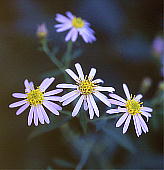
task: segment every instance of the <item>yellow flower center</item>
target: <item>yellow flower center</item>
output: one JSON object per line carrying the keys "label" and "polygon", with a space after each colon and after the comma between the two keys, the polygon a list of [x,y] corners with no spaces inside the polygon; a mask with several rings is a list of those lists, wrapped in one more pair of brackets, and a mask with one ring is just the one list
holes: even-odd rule
{"label": "yellow flower center", "polygon": [[84,21],[79,17],[74,17],[72,20],[72,26],[76,28],[82,28],[84,25]]}
{"label": "yellow flower center", "polygon": [[93,93],[94,89],[95,86],[96,88],[96,86],[88,77],[87,79],[87,75],[84,80],[80,81],[80,83],[78,83],[79,87],[78,85],[78,90],[80,90],[80,91],[83,95],[87,95]]}
{"label": "yellow flower center", "polygon": [[39,88],[35,90],[31,90],[28,94],[27,92],[27,101],[31,104],[29,105],[36,106],[39,104],[42,104],[44,99],[43,93],[41,92]]}
{"label": "yellow flower center", "polygon": [[127,100],[126,105],[125,104],[127,111],[128,109],[128,113],[132,115],[136,115],[137,113],[141,113],[140,109],[141,109],[142,106],[140,105],[143,104],[137,101],[133,98],[129,100]]}

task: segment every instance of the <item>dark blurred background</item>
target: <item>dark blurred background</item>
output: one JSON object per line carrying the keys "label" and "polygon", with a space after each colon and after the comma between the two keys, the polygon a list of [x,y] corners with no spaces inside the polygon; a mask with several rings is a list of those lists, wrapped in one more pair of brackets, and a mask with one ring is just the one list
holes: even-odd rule
{"label": "dark blurred background", "polygon": [[[16,169],[21,168],[62,168],[51,161],[55,158],[69,158],[75,165],[78,160],[74,153],[64,145],[69,145],[63,139],[58,129],[35,138],[28,140],[28,136],[35,127],[27,127],[27,110],[19,116],[15,116],[15,109],[9,109],[8,105],[16,100],[11,97],[12,92],[22,92],[24,89],[23,82],[25,78],[36,82],[38,86],[42,79],[43,74],[54,69],[54,66],[47,56],[38,50],[39,43],[36,37],[36,30],[38,25],[42,23],[46,23],[49,31],[49,39],[53,41],[55,45],[59,45],[65,48],[64,33],[56,33],[53,27],[56,23],[54,19],[56,13],[60,13],[64,14],[66,11],[70,11],[74,14],[83,18],[90,22],[92,27],[96,33],[97,41],[92,44],[86,44],[80,40],[80,45],[83,49],[83,55],[72,63],[72,67],[77,60],[88,72],[91,65],[98,69],[97,78],[100,77],[105,80],[105,85],[113,86],[117,89],[117,93],[122,93],[122,83],[127,83],[134,94],[138,92],[142,81],[145,77],[149,77],[153,80],[149,92],[145,94],[145,99],[151,99],[155,93],[158,86],[158,82],[162,80],[159,66],[155,61],[152,51],[152,44],[155,37],[162,33],[162,0],[144,0],[140,1],[136,0],[45,0],[0,0],[0,71],[1,75],[0,96],[0,108],[1,112],[0,125],[0,168],[12,168]],[[143,135],[140,138],[134,137],[137,142],[144,141],[148,141],[148,145],[138,145],[142,148],[136,148],[138,150],[138,155],[134,155],[135,159],[129,162],[121,159],[121,154],[125,152],[123,148],[118,148],[112,158],[113,168],[149,168],[162,169],[163,153],[163,129],[162,125],[158,130],[153,130],[150,125],[150,133]],[[148,162],[143,162],[144,158]],[[54,85],[58,84],[55,81]]]}

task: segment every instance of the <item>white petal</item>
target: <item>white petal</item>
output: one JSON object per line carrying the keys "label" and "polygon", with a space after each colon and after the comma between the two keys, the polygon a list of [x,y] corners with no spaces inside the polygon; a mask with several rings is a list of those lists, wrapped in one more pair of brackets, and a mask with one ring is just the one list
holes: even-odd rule
{"label": "white petal", "polygon": [[38,126],[38,119],[37,110],[35,106],[34,109],[34,122],[35,126]]}
{"label": "white petal", "polygon": [[71,19],[75,18],[74,17],[72,13],[68,11],[67,10],[66,15]]}
{"label": "white petal", "polygon": [[106,113],[110,114],[119,113],[118,109],[109,109],[111,110],[107,110]]}
{"label": "white petal", "polygon": [[87,100],[89,111],[90,119],[93,119],[94,115],[94,111],[90,100],[89,96],[87,96]]}
{"label": "white petal", "polygon": [[109,94],[109,96],[124,103],[126,103],[126,100],[119,96],[115,94]]}
{"label": "white petal", "polygon": [[44,83],[41,83],[40,87],[39,87],[42,92],[43,92],[52,84],[55,79],[54,77],[50,78],[44,82],[43,80]]}
{"label": "white petal", "polygon": [[16,98],[26,98],[27,96],[27,94],[19,93],[13,93],[12,96]]}
{"label": "white petal", "polygon": [[63,106],[67,105],[77,98],[80,94],[79,92],[78,94],[76,94],[73,96],[72,96],[66,100],[62,103]]}
{"label": "white petal", "polygon": [[30,111],[28,115],[28,126],[30,126],[32,122],[34,114],[34,107],[32,107],[31,106]]}
{"label": "white petal", "polygon": [[135,117],[137,129],[138,129],[138,134],[141,135],[142,133],[140,122],[140,120],[139,120],[137,115],[132,116]]}
{"label": "white petal", "polygon": [[112,104],[121,106],[125,106],[125,104],[119,101],[113,99],[109,99],[110,103]]}
{"label": "white petal", "polygon": [[10,108],[12,108],[20,106],[28,102],[26,100],[22,100],[17,102],[16,102],[9,105]]}
{"label": "white petal", "polygon": [[77,75],[70,69],[66,69],[65,71],[77,82],[79,82],[79,79]]}
{"label": "white petal", "polygon": [[135,98],[136,101],[140,101],[140,100],[143,96],[140,94],[138,94]]}
{"label": "white petal", "polygon": [[88,105],[86,100],[84,98],[84,105],[83,103],[84,107],[84,110],[87,111],[88,109]]}
{"label": "white petal", "polygon": [[59,96],[51,96],[47,97],[44,97],[45,100],[56,101],[60,101],[61,99],[61,97]]}
{"label": "white petal", "polygon": [[30,85],[27,79],[24,81],[25,89],[26,87],[25,92],[30,92]]}
{"label": "white petal", "polygon": [[39,105],[40,106],[39,104],[36,108],[37,113],[39,121],[41,124],[44,124],[44,119],[42,114],[42,110],[41,112]]}
{"label": "white petal", "polygon": [[45,93],[44,92],[44,96],[49,96],[60,93],[64,90],[62,89],[56,89],[54,90],[49,91]]}
{"label": "white petal", "polygon": [[143,130],[145,133],[148,132],[148,128],[144,120],[140,114],[137,115],[140,120],[141,124],[141,126]]}
{"label": "white petal", "polygon": [[63,25],[55,31],[59,32],[62,32],[67,30],[71,28],[72,27],[71,22],[68,22],[64,24]]}
{"label": "white petal", "polygon": [[32,82],[28,83],[30,84],[30,89],[33,90],[34,90],[34,83]]}
{"label": "white petal", "polygon": [[57,115],[59,115],[59,111],[58,113],[56,106],[53,105],[52,102],[48,101],[45,100],[43,103],[44,106],[54,114]]}
{"label": "white petal", "polygon": [[99,116],[99,110],[95,101],[92,95],[91,94],[89,95],[88,96],[90,100],[90,102],[94,110],[96,115],[97,115],[98,118]]}
{"label": "white petal", "polygon": [[72,116],[75,117],[78,113],[80,109],[84,99],[84,98],[83,94],[79,99],[74,109],[73,108]]}
{"label": "white petal", "polygon": [[78,31],[75,29],[72,35],[72,42],[75,42],[77,39],[78,35]]}
{"label": "white petal", "polygon": [[97,84],[99,83],[103,83],[105,82],[101,79],[95,79],[95,80],[91,82]]}
{"label": "white petal", "polygon": [[42,105],[40,105],[40,109],[44,118],[45,121],[48,125],[50,122],[49,118],[45,110]]}
{"label": "white petal", "polygon": [[147,118],[147,123],[150,116],[151,118],[151,114],[147,112],[142,111],[141,114]]}
{"label": "white petal", "polygon": [[143,107],[142,106],[141,111],[152,112],[154,110],[151,108],[147,107]]}
{"label": "white petal", "polygon": [[72,91],[62,96],[61,100],[59,101],[62,102],[73,96],[74,96],[74,95],[79,93],[80,94],[77,90],[73,90],[75,91]]}
{"label": "white petal", "polygon": [[97,91],[98,92],[93,93],[96,97],[100,99],[103,103],[110,107],[111,105],[108,98],[103,94]]}
{"label": "white petal", "polygon": [[77,85],[69,84],[59,84],[55,87],[60,88],[74,88],[74,89],[78,87]]}
{"label": "white petal", "polygon": [[65,16],[60,14],[56,14],[56,19],[55,17],[56,21],[63,23],[71,21],[66,17]]}
{"label": "white petal", "polygon": [[99,86],[95,87],[95,90],[101,91],[105,91],[112,92],[116,90],[112,87],[104,87]]}
{"label": "white petal", "polygon": [[65,40],[66,42],[70,40],[71,39],[72,39],[73,34],[75,30],[75,28],[72,28],[67,34],[65,38]]}
{"label": "white petal", "polygon": [[84,76],[82,68],[80,64],[78,63],[76,63],[75,66],[78,73],[80,79],[83,80],[84,80]]}
{"label": "white petal", "polygon": [[94,77],[96,73],[96,69],[95,68],[91,68],[90,72],[88,76],[88,77],[91,81]]}
{"label": "white petal", "polygon": [[128,100],[130,100],[130,95],[129,90],[126,84],[123,84],[123,88],[125,93]]}
{"label": "white petal", "polygon": [[120,127],[125,121],[127,117],[129,114],[128,113],[124,113],[119,119],[116,124],[116,127]]}
{"label": "white petal", "polygon": [[16,115],[19,115],[25,110],[29,107],[29,103],[26,103],[26,104],[22,106],[17,110]]}
{"label": "white petal", "polygon": [[125,122],[123,129],[123,134],[126,133],[127,130],[129,126],[131,118],[131,115],[129,114]]}
{"label": "white petal", "polygon": [[127,109],[125,108],[118,107],[118,111],[121,112],[127,112]]}

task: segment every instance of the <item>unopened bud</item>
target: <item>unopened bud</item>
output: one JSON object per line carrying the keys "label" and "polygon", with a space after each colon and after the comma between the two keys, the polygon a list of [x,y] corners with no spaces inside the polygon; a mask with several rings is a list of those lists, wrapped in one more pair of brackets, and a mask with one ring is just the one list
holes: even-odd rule
{"label": "unopened bud", "polygon": [[43,22],[43,24],[39,25],[37,29],[37,32],[36,33],[38,38],[46,38],[48,34],[48,31],[46,26]]}

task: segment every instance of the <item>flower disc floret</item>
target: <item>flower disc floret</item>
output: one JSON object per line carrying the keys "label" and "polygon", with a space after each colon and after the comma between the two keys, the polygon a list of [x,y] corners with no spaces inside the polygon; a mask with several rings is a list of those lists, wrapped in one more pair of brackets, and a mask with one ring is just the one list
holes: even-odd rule
{"label": "flower disc floret", "polygon": [[78,90],[80,90],[80,91],[83,95],[87,95],[93,93],[94,89],[95,85],[96,86],[93,82],[86,78],[86,80],[85,78],[82,82],[81,80],[79,84],[78,83],[79,87],[78,85]]}
{"label": "flower disc floret", "polygon": [[74,17],[72,20],[72,26],[76,28],[82,28],[84,25],[85,24],[83,20],[79,17]]}
{"label": "flower disc floret", "polygon": [[137,113],[141,113],[140,109],[141,111],[141,104],[143,104],[137,101],[133,98],[134,99],[128,100],[127,99],[126,106],[125,104],[127,111],[128,109],[128,113],[132,115],[136,115]]}
{"label": "flower disc floret", "polygon": [[27,100],[30,104],[32,106],[37,106],[38,104],[42,104],[44,99],[43,92],[41,92],[39,88],[38,89],[32,90],[28,93],[27,94]]}

